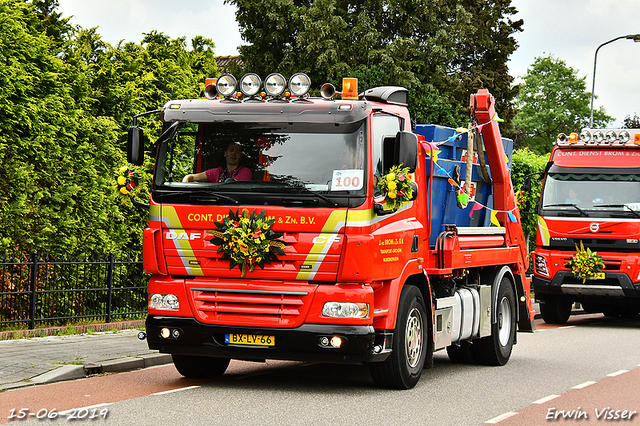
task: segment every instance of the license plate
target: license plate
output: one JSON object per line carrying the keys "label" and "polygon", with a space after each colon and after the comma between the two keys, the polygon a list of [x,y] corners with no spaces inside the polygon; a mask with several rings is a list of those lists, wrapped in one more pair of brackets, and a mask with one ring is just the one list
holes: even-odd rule
{"label": "license plate", "polygon": [[229,344],[241,345],[262,346],[275,346],[275,336],[263,335],[232,334],[225,334],[225,342]]}

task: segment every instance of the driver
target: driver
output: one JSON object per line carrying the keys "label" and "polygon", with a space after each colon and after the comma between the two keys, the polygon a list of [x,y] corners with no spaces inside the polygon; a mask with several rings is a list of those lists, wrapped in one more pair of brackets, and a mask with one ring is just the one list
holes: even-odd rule
{"label": "driver", "polygon": [[235,181],[244,181],[251,180],[252,176],[252,171],[248,168],[239,164],[243,156],[241,145],[231,141],[224,152],[224,156],[226,165],[204,171],[200,173],[186,175],[183,179],[183,182],[189,182],[208,181],[213,183]]}

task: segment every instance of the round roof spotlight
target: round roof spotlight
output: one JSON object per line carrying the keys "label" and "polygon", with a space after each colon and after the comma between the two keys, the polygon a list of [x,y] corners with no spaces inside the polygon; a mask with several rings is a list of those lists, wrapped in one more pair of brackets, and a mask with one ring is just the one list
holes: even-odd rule
{"label": "round roof spotlight", "polygon": [[243,95],[248,96],[254,96],[258,94],[261,89],[262,80],[257,74],[253,73],[247,73],[241,77],[240,82],[240,89]]}
{"label": "round roof spotlight", "polygon": [[629,132],[625,130],[626,131],[621,131],[619,135],[619,139],[621,143],[626,143],[630,140],[630,136]]}
{"label": "round roof spotlight", "polygon": [[237,80],[233,75],[229,74],[224,74],[219,77],[217,81],[216,88],[218,94],[225,98],[230,97],[235,94],[237,86]]}
{"label": "round roof spotlight", "polygon": [[305,95],[309,92],[311,84],[311,80],[306,74],[302,73],[296,73],[289,78],[288,86],[290,90],[291,90],[292,94],[298,97],[301,97]]}
{"label": "round roof spotlight", "polygon": [[597,143],[601,143],[604,139],[604,135],[602,131],[595,131],[593,135],[593,142]]}
{"label": "round roof spotlight", "polygon": [[607,142],[610,144],[614,143],[617,140],[617,136],[615,132],[611,130],[607,132],[605,137]]}
{"label": "round roof spotlight", "polygon": [[282,74],[277,73],[269,74],[265,80],[265,90],[268,96],[276,97],[281,95],[284,91],[286,87],[286,80]]}
{"label": "round roof spotlight", "polygon": [[585,142],[589,142],[591,139],[591,134],[590,132],[586,130],[582,130],[582,131],[580,134],[580,140],[584,141]]}

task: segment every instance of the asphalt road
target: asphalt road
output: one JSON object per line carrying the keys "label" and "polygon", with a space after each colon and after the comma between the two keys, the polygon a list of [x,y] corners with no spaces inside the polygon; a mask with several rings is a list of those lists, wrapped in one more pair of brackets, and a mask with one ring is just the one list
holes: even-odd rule
{"label": "asphalt road", "polygon": [[[279,362],[262,364],[234,361],[223,378],[212,381],[187,380],[180,377],[172,366],[166,366],[8,391],[0,395],[0,422],[7,422],[12,409],[27,408],[32,415],[19,424],[66,424],[73,413],[85,415],[85,421],[72,420],[74,424],[152,425],[385,425],[481,425],[489,422],[505,426],[565,423],[597,424],[596,409],[601,413],[607,407],[618,411],[640,412],[640,319],[612,319],[597,315],[572,317],[566,327],[550,327],[538,321],[538,332],[532,334],[520,333],[510,361],[503,368],[452,364],[444,352],[437,352],[434,368],[426,371],[415,389],[404,391],[375,389],[365,367]],[[548,420],[549,412],[587,412],[587,417]],[[61,414],[54,420],[36,420],[38,416],[53,411]],[[626,424],[640,424],[638,414],[626,419],[610,420]],[[64,411],[80,407],[92,407],[86,410]]]}

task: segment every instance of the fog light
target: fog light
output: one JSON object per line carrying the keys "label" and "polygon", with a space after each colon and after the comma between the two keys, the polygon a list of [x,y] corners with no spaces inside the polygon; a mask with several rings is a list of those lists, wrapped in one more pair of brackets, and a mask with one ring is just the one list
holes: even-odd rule
{"label": "fog light", "polygon": [[176,338],[180,337],[180,331],[178,329],[174,329],[171,334],[173,338],[178,339]]}
{"label": "fog light", "polygon": [[340,337],[336,336],[332,337],[330,342],[333,347],[337,348],[341,347],[342,343],[342,339]]}
{"label": "fog light", "polygon": [[323,346],[328,346],[329,344],[329,339],[326,337],[321,337],[320,340],[320,345]]}
{"label": "fog light", "polygon": [[160,331],[160,333],[161,337],[166,339],[170,337],[171,333],[170,329],[168,328],[162,328]]}

